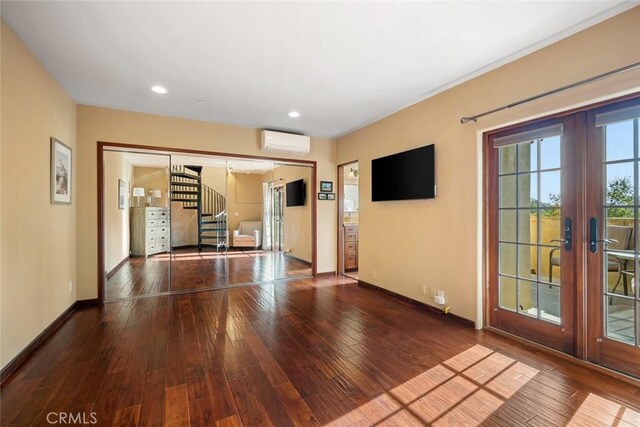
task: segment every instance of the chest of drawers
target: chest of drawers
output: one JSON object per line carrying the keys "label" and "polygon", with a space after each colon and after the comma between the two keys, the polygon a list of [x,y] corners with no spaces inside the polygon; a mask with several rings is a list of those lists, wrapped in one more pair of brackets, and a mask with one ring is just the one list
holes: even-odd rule
{"label": "chest of drawers", "polygon": [[358,266],[358,225],[344,225],[344,259],[345,264],[344,266],[345,270],[357,270]]}
{"label": "chest of drawers", "polygon": [[130,217],[130,247],[132,256],[146,256],[169,251],[170,247],[170,227],[169,208],[153,207],[141,207],[139,208],[131,208]]}

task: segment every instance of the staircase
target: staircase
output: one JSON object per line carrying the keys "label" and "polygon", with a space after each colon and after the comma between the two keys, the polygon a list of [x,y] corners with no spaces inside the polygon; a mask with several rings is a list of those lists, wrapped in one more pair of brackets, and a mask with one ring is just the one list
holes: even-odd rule
{"label": "staircase", "polygon": [[173,165],[171,169],[171,202],[181,202],[183,209],[190,209],[197,210],[198,226],[198,250],[202,249],[203,245],[211,245],[219,249],[227,247],[227,223],[226,200],[224,196],[201,182],[202,166]]}

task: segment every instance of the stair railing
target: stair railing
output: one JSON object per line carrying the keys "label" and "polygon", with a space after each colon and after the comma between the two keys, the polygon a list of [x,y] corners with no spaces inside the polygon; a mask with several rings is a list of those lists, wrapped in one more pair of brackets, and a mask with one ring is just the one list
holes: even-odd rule
{"label": "stair railing", "polygon": [[202,212],[207,213],[212,215],[211,219],[215,221],[216,235],[216,242],[218,246],[226,243],[226,197],[212,188],[204,184],[201,184],[202,192],[201,190],[202,200]]}

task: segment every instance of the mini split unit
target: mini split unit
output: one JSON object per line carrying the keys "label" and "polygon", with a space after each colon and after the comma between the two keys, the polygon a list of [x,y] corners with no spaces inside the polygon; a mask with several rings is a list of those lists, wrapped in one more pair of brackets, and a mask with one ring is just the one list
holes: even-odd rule
{"label": "mini split unit", "polygon": [[267,151],[288,153],[303,154],[309,153],[310,149],[310,137],[307,136],[273,131],[263,130],[261,133],[261,146],[262,150]]}

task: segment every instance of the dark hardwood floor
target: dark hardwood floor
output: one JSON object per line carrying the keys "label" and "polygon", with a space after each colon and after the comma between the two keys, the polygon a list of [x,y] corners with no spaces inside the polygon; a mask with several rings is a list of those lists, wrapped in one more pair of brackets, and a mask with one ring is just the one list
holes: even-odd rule
{"label": "dark hardwood floor", "polygon": [[200,252],[193,248],[188,249],[176,249],[170,254],[159,254],[145,258],[131,258],[120,267],[106,282],[106,300],[111,300],[167,292],[171,289],[178,291],[225,287],[229,285],[270,281],[278,279],[312,275],[311,264],[280,252],[256,250],[230,250],[226,253],[217,251],[213,248],[205,248]]}
{"label": "dark hardwood floor", "polygon": [[640,426],[640,389],[557,357],[489,333],[478,332],[447,317],[406,305],[380,292],[359,287],[350,279],[333,277],[176,295],[117,301],[77,312],[1,389],[2,425],[46,425],[47,414],[57,412],[83,413],[88,421],[93,413],[99,425],[146,426],[325,425],[445,425],[536,426],[573,425]]}

